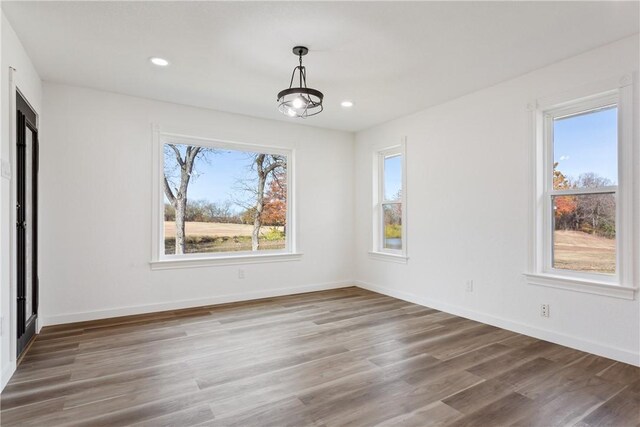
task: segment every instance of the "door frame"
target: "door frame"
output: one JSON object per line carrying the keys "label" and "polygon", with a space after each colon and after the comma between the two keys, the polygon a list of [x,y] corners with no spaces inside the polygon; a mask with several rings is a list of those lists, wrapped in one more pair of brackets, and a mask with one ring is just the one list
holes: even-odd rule
{"label": "door frame", "polygon": [[[17,92],[21,93],[36,113],[37,124],[40,125],[40,115],[38,109],[28,102],[29,97],[25,97],[25,91],[21,90],[19,74],[14,67],[8,65],[8,90],[2,89],[2,95],[8,99],[8,115],[9,120],[7,124],[8,142],[8,150],[9,174],[1,179],[9,179],[7,194],[10,208],[3,220],[3,224],[7,222],[7,246],[2,248],[3,262],[2,268],[6,268],[2,280],[5,279],[2,300],[7,302],[3,304],[2,316],[0,318],[2,329],[2,353],[0,357],[2,364],[0,375],[0,391],[7,384],[15,371],[17,363],[17,312],[16,308],[17,288],[17,262],[16,249],[17,245],[15,224],[17,216],[15,207],[17,198],[15,180],[16,162],[16,146],[17,142],[16,133],[17,111],[16,98]],[[36,333],[39,333],[42,326],[42,319],[38,318],[36,324]]]}

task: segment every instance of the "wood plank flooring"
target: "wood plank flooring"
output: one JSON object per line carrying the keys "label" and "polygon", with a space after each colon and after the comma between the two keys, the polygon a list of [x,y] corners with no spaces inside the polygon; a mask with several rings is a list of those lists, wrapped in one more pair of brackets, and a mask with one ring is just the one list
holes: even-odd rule
{"label": "wood plank flooring", "polygon": [[43,329],[2,394],[0,420],[2,426],[24,425],[45,426],[71,425],[84,426],[192,426],[399,426],[640,426],[640,368],[599,357],[356,288],[349,288],[254,301],[49,327]]}

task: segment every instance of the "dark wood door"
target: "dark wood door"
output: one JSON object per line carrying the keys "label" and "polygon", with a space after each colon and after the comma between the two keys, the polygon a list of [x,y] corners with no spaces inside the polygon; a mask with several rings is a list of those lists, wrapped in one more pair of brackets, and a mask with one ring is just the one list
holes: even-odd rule
{"label": "dark wood door", "polygon": [[17,268],[17,356],[20,356],[35,335],[38,306],[38,268],[37,231],[38,215],[37,204],[38,194],[37,190],[38,176],[38,136],[36,114],[23,97],[17,92],[17,113],[16,182],[16,188],[17,202],[16,206]]}

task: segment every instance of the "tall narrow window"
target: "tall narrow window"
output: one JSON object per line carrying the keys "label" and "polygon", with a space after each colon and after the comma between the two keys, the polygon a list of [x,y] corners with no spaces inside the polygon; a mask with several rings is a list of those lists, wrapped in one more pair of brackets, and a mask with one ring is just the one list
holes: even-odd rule
{"label": "tall narrow window", "polygon": [[406,251],[405,218],[404,169],[405,160],[402,147],[398,146],[378,153],[378,178],[377,209],[374,222],[376,223],[374,251],[396,255],[404,255]]}
{"label": "tall narrow window", "polygon": [[531,218],[531,230],[529,270],[526,275],[529,283],[629,299],[634,297],[634,248],[636,244],[633,229],[633,103],[632,80],[628,75],[616,81],[601,82],[571,91],[571,95],[538,101],[532,112],[535,143],[532,147],[532,182],[534,214]]}
{"label": "tall narrow window", "polygon": [[552,233],[551,268],[591,273],[616,274],[616,246],[616,205],[618,186],[618,104],[603,99],[603,104],[586,109],[551,113],[547,120],[551,140],[549,144],[553,157],[549,172],[548,204],[551,210]]}

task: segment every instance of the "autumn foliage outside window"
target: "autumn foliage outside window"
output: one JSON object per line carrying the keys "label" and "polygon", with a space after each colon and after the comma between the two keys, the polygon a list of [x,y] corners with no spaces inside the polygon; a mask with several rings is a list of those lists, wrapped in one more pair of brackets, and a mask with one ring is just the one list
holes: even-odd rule
{"label": "autumn foliage outside window", "polygon": [[283,154],[210,146],[173,143],[164,143],[164,162],[163,190],[164,196],[164,255],[175,255],[202,253],[245,252],[287,250],[288,189],[287,156]]}
{"label": "autumn foliage outside window", "polygon": [[383,252],[389,252],[398,255],[404,254],[406,246],[406,236],[404,236],[404,190],[403,186],[404,162],[404,156],[401,146],[378,153],[379,161],[378,168],[379,189],[378,200],[378,219],[379,246],[377,250]]}
{"label": "autumn foliage outside window", "polygon": [[549,195],[553,212],[553,246],[552,267],[557,269],[609,274],[616,273],[616,209],[617,175],[617,107],[611,105],[563,117],[553,119],[553,187]]}

